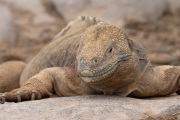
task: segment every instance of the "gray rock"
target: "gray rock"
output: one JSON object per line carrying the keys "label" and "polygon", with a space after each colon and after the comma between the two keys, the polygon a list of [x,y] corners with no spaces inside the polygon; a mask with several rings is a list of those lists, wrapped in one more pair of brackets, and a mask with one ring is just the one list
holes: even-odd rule
{"label": "gray rock", "polygon": [[180,114],[180,96],[174,95],[174,96],[146,99],[138,99],[125,97],[115,96],[106,96],[100,95],[98,96],[84,96],[70,97],[52,98],[41,100],[24,102],[20,103],[9,103],[1,104],[0,107],[1,111],[0,112],[0,119],[6,120],[25,120],[23,119],[29,120],[36,119],[57,120],[71,120],[69,119],[78,120],[131,120],[150,119],[148,120],[155,119],[162,119],[177,118]]}
{"label": "gray rock", "polygon": [[168,0],[170,12],[171,11],[174,13],[178,12],[177,9],[180,9],[180,0]]}
{"label": "gray rock", "polygon": [[168,8],[168,4],[166,0],[105,0],[107,1],[101,0],[53,0],[53,2],[58,12],[61,14],[69,21],[79,16],[83,15],[88,16],[94,16],[114,25],[122,27],[126,22],[131,21],[145,22],[149,20],[157,20],[163,13]]}
{"label": "gray rock", "polygon": [[13,19],[14,21],[13,16],[11,12],[6,6],[0,5],[0,40],[11,41],[9,42],[14,42],[16,37],[14,24]]}

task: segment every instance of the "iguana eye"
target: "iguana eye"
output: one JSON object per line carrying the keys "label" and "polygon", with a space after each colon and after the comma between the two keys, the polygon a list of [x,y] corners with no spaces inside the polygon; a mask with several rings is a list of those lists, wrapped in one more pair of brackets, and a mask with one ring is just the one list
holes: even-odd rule
{"label": "iguana eye", "polygon": [[107,50],[108,53],[112,53],[114,49],[113,46],[110,46]]}
{"label": "iguana eye", "polygon": [[113,48],[110,48],[109,51],[110,54],[113,50]]}

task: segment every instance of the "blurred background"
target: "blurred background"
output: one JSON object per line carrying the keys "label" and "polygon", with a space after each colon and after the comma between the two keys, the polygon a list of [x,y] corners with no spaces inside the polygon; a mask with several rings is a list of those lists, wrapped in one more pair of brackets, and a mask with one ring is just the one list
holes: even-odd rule
{"label": "blurred background", "polygon": [[50,42],[55,35],[70,21],[82,15],[89,16],[95,16],[101,20],[116,26],[120,28],[129,35],[131,39],[139,41],[145,47],[150,58],[155,65],[166,64],[176,65],[180,65],[180,0],[0,0],[0,63],[11,60],[21,60],[26,62],[30,61],[35,54],[45,45]]}

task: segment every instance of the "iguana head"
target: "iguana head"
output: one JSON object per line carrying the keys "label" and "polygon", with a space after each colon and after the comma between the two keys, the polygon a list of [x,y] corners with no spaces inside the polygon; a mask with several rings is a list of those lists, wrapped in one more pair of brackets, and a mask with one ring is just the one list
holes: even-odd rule
{"label": "iguana head", "polygon": [[132,51],[131,48],[131,42],[128,38],[125,33],[116,27],[110,25],[103,23],[105,24],[99,24],[89,27],[84,33],[82,37],[84,45],[82,45],[82,47],[79,51],[77,55],[77,63],[78,63],[77,67],[77,71],[80,77],[86,82],[97,82],[102,81],[115,75],[119,72],[122,72],[123,66],[127,66],[125,64],[130,60]]}

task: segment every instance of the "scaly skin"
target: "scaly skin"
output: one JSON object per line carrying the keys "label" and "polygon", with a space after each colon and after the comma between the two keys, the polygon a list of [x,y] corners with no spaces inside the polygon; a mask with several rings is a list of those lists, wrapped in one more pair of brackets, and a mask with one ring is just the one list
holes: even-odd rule
{"label": "scaly skin", "polygon": [[25,63],[18,61],[11,61],[9,62],[5,62],[4,64],[0,64],[0,93],[7,92],[9,92],[14,89],[20,87],[19,85],[20,77],[21,74],[26,65]]}
{"label": "scaly skin", "polygon": [[115,27],[88,17],[82,17],[79,19],[74,21],[67,25],[67,27],[59,33],[51,43],[42,49],[26,67],[21,76],[21,82],[20,80],[21,87],[13,90],[13,91],[0,94],[1,103],[8,101],[18,102],[22,101],[40,99],[52,96],[54,94],[61,96],[91,95],[94,94],[105,94],[135,97],[165,96],[177,92],[179,95],[180,89],[180,66],[161,66],[153,68],[146,55],[144,48],[137,42],[129,39],[127,35],[122,31]]}

